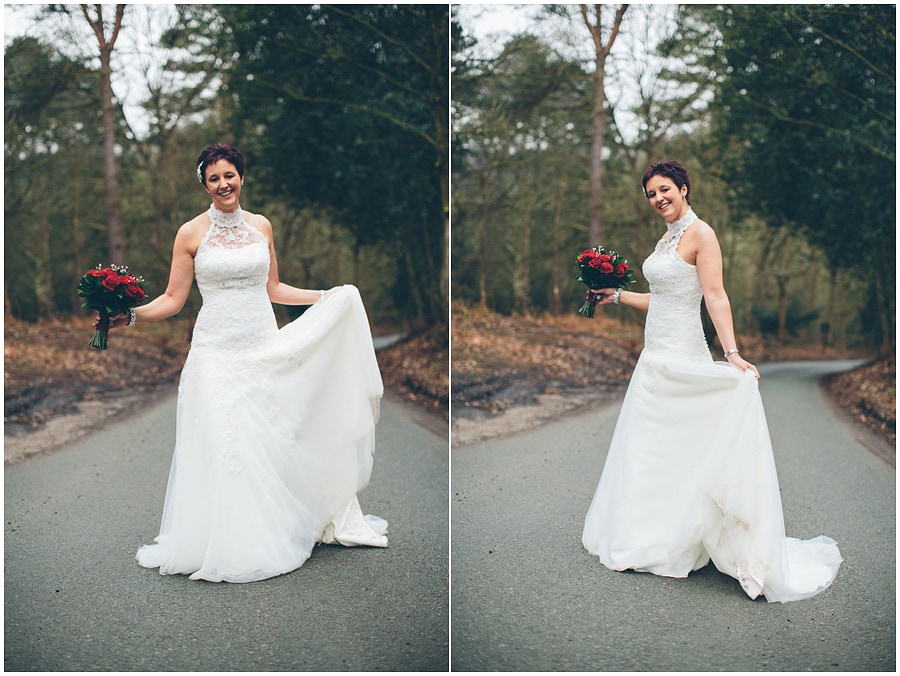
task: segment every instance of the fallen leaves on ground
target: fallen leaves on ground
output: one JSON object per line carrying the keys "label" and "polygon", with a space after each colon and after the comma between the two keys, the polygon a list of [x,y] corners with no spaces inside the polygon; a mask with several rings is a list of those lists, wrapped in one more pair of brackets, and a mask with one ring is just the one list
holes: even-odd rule
{"label": "fallen leaves on ground", "polygon": [[497,413],[519,404],[526,403],[543,394],[561,394],[589,389],[613,392],[626,388],[639,351],[640,333],[614,319],[598,316],[591,320],[576,315],[556,318],[547,316],[538,317],[504,316],[479,308],[454,303],[452,317],[452,400],[455,414],[465,415],[466,408]]}
{"label": "fallen leaves on ground", "polygon": [[109,349],[102,351],[91,349],[88,344],[93,332],[93,319],[78,318],[30,323],[7,317],[4,323],[4,417],[7,424],[33,427],[60,413],[70,413],[77,402],[91,399],[95,400],[128,392],[149,392],[176,381],[187,352],[190,323],[184,320],[112,330],[109,336]]}
{"label": "fallen leaves on ground", "polygon": [[[590,388],[604,388],[612,392],[626,387],[642,345],[641,327],[599,313],[591,320],[572,314],[560,317],[543,316],[505,316],[481,308],[454,303],[452,313],[452,363],[451,368],[453,416],[466,415],[466,409],[498,413],[542,394],[575,392]],[[895,444],[896,378],[895,359],[875,362],[829,380],[825,385],[838,405],[891,444]],[[794,360],[846,359],[860,355],[821,346],[785,346],[749,338],[742,340],[742,354],[753,363]]]}
{"label": "fallen leaves on ground", "polygon": [[437,340],[427,335],[418,335],[378,352],[377,358],[385,385],[416,404],[440,414],[446,419],[448,415],[449,387],[449,350]]}
{"label": "fallen leaves on ground", "polygon": [[[124,393],[149,392],[176,383],[187,354],[192,323],[189,319],[175,319],[109,331],[109,350],[99,351],[87,346],[93,332],[93,320],[88,317],[30,323],[7,317],[4,326],[4,350],[5,420],[8,432],[35,427],[56,415],[72,413],[79,401],[102,399]],[[378,359],[384,382],[414,403],[447,416],[448,390],[448,352],[426,336],[418,336],[378,353]]]}
{"label": "fallen leaves on ground", "polygon": [[840,407],[858,421],[888,441],[893,447],[896,443],[896,359],[892,357],[888,359],[879,360],[852,371],[832,377],[826,381],[826,389]]}

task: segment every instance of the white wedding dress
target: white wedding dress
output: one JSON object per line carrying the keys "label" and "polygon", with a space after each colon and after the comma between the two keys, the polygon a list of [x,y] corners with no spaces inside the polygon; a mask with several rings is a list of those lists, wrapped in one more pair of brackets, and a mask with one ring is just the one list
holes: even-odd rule
{"label": "white wedding dress", "polygon": [[646,321],[645,344],[626,393],[597,489],[585,520],[582,545],[612,570],[630,569],[681,578],[713,561],[717,569],[737,579],[751,599],[763,594],[768,601],[788,602],[813,596],[831,585],[842,560],[836,542],[824,535],[808,540],[786,538],[777,474],[766,420],[754,373],[712,360],[702,328],[699,310],[702,293],[696,268],[684,261],[676,250],[682,235],[696,218],[691,210],[669,232],[642,266],[650,285],[651,299]]}
{"label": "white wedding dress", "polygon": [[383,390],[365,310],[356,287],[344,286],[311,306],[301,317],[279,330],[266,291],[269,263],[268,243],[264,235],[244,221],[242,210],[229,215],[210,208],[212,224],[197,251],[193,268],[203,299],[178,389],[176,439],[159,536],[136,553],[139,564],[166,574],[190,574],[191,579],[248,583],[285,573],[302,566],[317,542],[387,547],[385,520],[362,515],[355,493],[367,485],[372,467],[375,429]]}

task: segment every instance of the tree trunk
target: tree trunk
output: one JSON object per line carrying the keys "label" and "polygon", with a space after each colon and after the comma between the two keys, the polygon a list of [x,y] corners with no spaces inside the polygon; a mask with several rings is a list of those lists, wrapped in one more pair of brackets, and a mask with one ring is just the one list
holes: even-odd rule
{"label": "tree trunk", "polygon": [[85,271],[82,255],[81,246],[80,223],[80,191],[75,190],[73,195],[72,228],[72,241],[74,273],[73,287],[77,287],[79,281],[81,276]]}
{"label": "tree trunk", "polygon": [[[410,289],[412,296],[412,300],[416,316],[414,322],[414,326],[417,330],[423,327],[425,318],[424,312],[425,304],[425,300],[422,295],[423,286],[412,282]],[[415,264],[413,253],[410,250],[409,246],[403,246],[403,256],[406,267],[408,280],[417,280],[417,268]]]}
{"label": "tree trunk", "polygon": [[552,230],[552,257],[550,310],[552,315],[557,316],[561,313],[561,294],[560,290],[561,260],[560,242],[561,236],[560,230],[563,195],[563,183],[557,182]]}
{"label": "tree trunk", "polygon": [[589,229],[588,234],[590,246],[597,246],[601,244],[604,223],[602,206],[603,192],[603,163],[602,156],[604,143],[606,120],[605,63],[619,31],[622,18],[628,5],[622,5],[617,9],[611,33],[607,44],[603,45],[602,34],[601,4],[594,5],[594,23],[588,18],[588,6],[583,4],[581,8],[582,16],[593,38],[595,49],[595,62],[592,141],[589,177]]}
{"label": "tree trunk", "polygon": [[440,334],[441,340],[449,342],[449,324],[450,230],[449,219],[450,201],[449,169],[448,165],[449,145],[448,113],[449,109],[449,85],[446,72],[443,65],[449,63],[449,6],[445,6],[436,19],[430,22],[434,41],[435,57],[433,61],[431,82],[433,97],[433,115],[435,122],[435,140],[436,162],[435,169],[439,177],[442,215],[442,262],[439,286],[436,290],[438,296],[432,300],[433,310],[433,319],[437,322],[436,331]]}
{"label": "tree trunk", "polygon": [[341,241],[339,237],[334,236],[332,241],[331,252],[331,259],[330,263],[331,271],[331,280],[339,280],[341,276],[340,266],[341,256]]}
{"label": "tree trunk", "polygon": [[846,346],[846,318],[844,298],[844,294],[839,292],[843,286],[842,271],[837,271],[834,277],[834,281],[833,290],[835,299],[834,304],[834,316],[835,318],[833,323],[836,347],[840,350],[844,350]]}
{"label": "tree trunk", "polygon": [[830,271],[828,299],[826,309],[825,321],[820,326],[823,344],[826,346],[835,344],[837,332],[836,317],[836,300],[837,278],[837,272],[835,268],[831,266]]}
{"label": "tree trunk", "polygon": [[540,154],[537,154],[534,160],[529,164],[526,172],[530,176],[523,182],[526,188],[525,203],[525,209],[521,222],[521,228],[519,232],[513,225],[511,242],[514,265],[512,273],[514,305],[515,310],[526,316],[531,310],[530,258],[532,227],[538,192],[541,172]]}
{"label": "tree trunk", "polygon": [[[602,156],[604,141],[606,120],[605,71],[605,53],[599,51],[596,56],[596,68],[594,80],[593,124],[589,184],[589,246],[601,246],[604,223],[602,203],[603,185],[603,169]],[[600,6],[596,9],[599,25]]]}
{"label": "tree trunk", "polygon": [[84,4],[80,6],[86,19],[93,29],[98,41],[100,56],[100,88],[102,115],[104,128],[104,144],[103,163],[110,263],[122,265],[124,261],[125,240],[121,217],[120,199],[115,154],[115,136],[116,124],[111,81],[111,56],[122,22],[125,5],[116,5],[115,23],[111,35],[108,39],[104,31],[103,10],[102,5],[94,5],[95,16],[91,17],[88,6]]}
{"label": "tree trunk", "polygon": [[104,157],[103,164],[108,226],[108,236],[110,263],[124,264],[124,234],[121,219],[121,212],[115,153],[115,115],[111,82],[110,51],[104,49],[101,53],[101,91],[104,131]]}
{"label": "tree trunk", "polygon": [[526,315],[530,310],[530,273],[529,262],[530,254],[531,222],[533,215],[533,205],[530,205],[523,217],[521,234],[512,240],[511,244],[513,251],[514,267],[512,273],[514,307],[517,312]]}
{"label": "tree trunk", "polygon": [[42,209],[38,219],[38,230],[35,244],[34,257],[35,262],[33,280],[33,286],[37,302],[39,318],[44,319],[52,318],[55,314],[55,304],[53,298],[53,289],[51,276],[52,268],[50,261],[50,230],[49,215],[46,209]]}
{"label": "tree trunk", "polygon": [[[819,275],[819,265],[817,261],[813,261],[812,265],[807,273],[808,277],[807,280],[808,284],[807,288],[806,311],[810,314],[815,308],[817,283]],[[811,344],[815,342],[816,338],[815,331],[815,326],[812,321],[807,328],[806,333],[807,342]]]}
{"label": "tree trunk", "polygon": [[875,282],[877,293],[878,320],[880,329],[880,339],[878,347],[878,357],[883,358],[889,357],[895,353],[896,331],[896,307],[895,256],[893,250],[885,247],[881,249],[877,258],[879,271],[875,274]]}
{"label": "tree trunk", "polygon": [[778,316],[777,339],[780,344],[784,345],[786,341],[786,290],[787,284],[790,278],[786,275],[776,275],[775,277],[778,288]]}
{"label": "tree trunk", "polygon": [[481,208],[478,233],[479,245],[479,304],[482,309],[487,310],[487,292],[488,260],[489,260],[488,249],[487,223],[488,217],[488,180],[487,171],[482,171],[480,178]]}

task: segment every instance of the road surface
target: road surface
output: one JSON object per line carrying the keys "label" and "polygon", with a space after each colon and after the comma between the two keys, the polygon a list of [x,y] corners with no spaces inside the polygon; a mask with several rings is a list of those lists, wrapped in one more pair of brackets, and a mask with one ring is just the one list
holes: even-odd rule
{"label": "road surface", "polygon": [[174,396],[124,424],[112,426],[64,450],[5,468],[5,666],[7,671],[446,671],[448,667],[448,439],[416,425],[405,405],[384,401],[377,433],[376,460],[370,486],[360,494],[361,507],[390,521],[388,549],[319,547],[299,570],[273,579],[241,585],[188,580],[186,576],[164,576],[135,564],[137,546],[151,542],[158,530],[174,439]]}
{"label": "road surface", "polygon": [[838,541],[844,561],[832,587],[812,599],[786,604],[749,600],[736,581],[709,566],[681,580],[638,573],[609,571],[582,548],[580,530],[600,475],[619,405],[503,440],[453,450],[451,494],[452,536],[452,667],[454,671],[758,671],[762,670],[817,671],[895,670],[895,470],[857,442],[853,431],[834,418],[816,386],[820,376],[850,368],[850,363],[781,363],[763,369],[761,388],[776,454],[787,534],[807,538],[824,533]]}

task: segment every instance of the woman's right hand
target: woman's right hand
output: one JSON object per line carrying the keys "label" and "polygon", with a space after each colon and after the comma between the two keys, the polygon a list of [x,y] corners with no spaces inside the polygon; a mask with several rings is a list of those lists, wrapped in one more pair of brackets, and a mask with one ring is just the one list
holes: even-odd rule
{"label": "woman's right hand", "polygon": [[[129,313],[119,314],[111,316],[110,315],[108,328],[119,328],[127,325],[130,319]],[[93,328],[98,329],[101,321],[100,315],[98,312]]]}
{"label": "woman's right hand", "polygon": [[594,294],[597,299],[597,304],[606,304],[613,303],[614,295],[617,289],[615,288],[604,288],[602,289],[591,289],[590,292]]}

